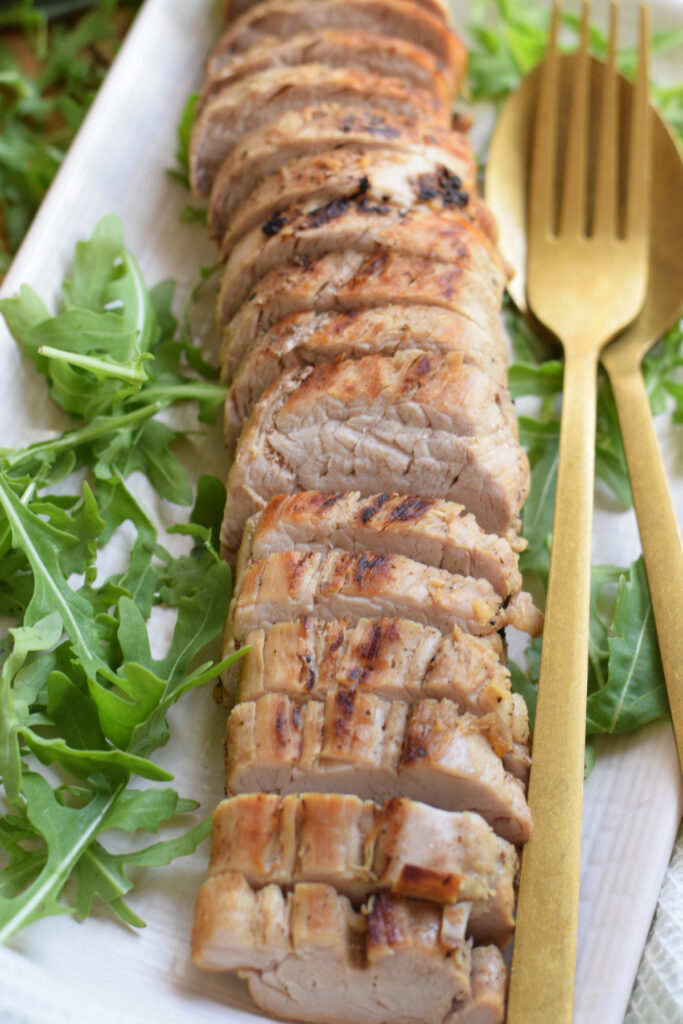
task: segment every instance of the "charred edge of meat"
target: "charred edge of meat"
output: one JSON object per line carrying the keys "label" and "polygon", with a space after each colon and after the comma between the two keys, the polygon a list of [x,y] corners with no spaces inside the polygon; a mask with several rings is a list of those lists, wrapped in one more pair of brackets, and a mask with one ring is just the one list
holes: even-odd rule
{"label": "charred edge of meat", "polygon": [[287,223],[287,218],[275,212],[262,227],[262,233],[268,237],[272,237],[278,234]]}
{"label": "charred edge of meat", "polygon": [[385,492],[377,496],[367,505],[360,511],[359,516],[361,523],[366,524],[380,511],[383,506],[393,495],[389,492]]}
{"label": "charred edge of meat", "polygon": [[365,194],[370,187],[369,179],[365,177],[361,180],[361,184],[367,183],[365,188],[350,196],[336,198],[310,212],[306,218],[308,228],[318,228],[344,215],[351,205],[355,205],[360,212],[371,214],[383,215],[392,211],[393,207],[386,203],[371,203]]}
{"label": "charred edge of meat", "polygon": [[450,172],[445,166],[441,165],[436,171],[420,175],[416,180],[418,198],[425,202],[434,199],[440,199],[444,207],[464,208],[469,204],[470,194],[462,188],[463,182],[459,176]]}
{"label": "charred edge of meat", "polygon": [[434,506],[435,502],[433,499],[426,499],[415,497],[406,497],[392,510],[389,516],[389,522],[401,522],[418,521]]}

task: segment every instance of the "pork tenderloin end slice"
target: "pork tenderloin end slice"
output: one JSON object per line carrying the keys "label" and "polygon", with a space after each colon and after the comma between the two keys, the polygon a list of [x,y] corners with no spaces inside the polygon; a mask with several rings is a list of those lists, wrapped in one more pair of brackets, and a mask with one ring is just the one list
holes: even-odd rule
{"label": "pork tenderloin end slice", "polygon": [[[502,1023],[506,974],[500,952],[494,947],[479,947],[476,956],[462,936],[462,925],[452,907],[440,909],[422,901],[400,899],[383,894],[373,895],[358,915],[347,899],[326,885],[299,883],[287,896],[274,885],[254,893],[243,878],[223,875],[205,881],[198,899],[196,918],[202,916],[201,930],[193,947],[193,961],[199,966],[215,969],[225,937],[228,941],[222,969],[236,969],[247,980],[254,1000],[269,1012],[299,1020],[324,1021],[333,1024],[386,1024],[388,1015],[394,1024],[424,1024],[425,1020],[454,1024],[477,1020],[477,1016],[463,1016],[479,1006],[498,1006],[499,1014],[478,1019]],[[288,947],[283,951],[278,941],[271,946],[261,937],[270,932],[270,918],[286,921]],[[242,922],[251,893],[252,934],[246,934]],[[241,954],[235,950],[234,934],[244,938]],[[262,961],[269,955],[274,964],[264,969]],[[269,891],[268,903],[262,896]]]}

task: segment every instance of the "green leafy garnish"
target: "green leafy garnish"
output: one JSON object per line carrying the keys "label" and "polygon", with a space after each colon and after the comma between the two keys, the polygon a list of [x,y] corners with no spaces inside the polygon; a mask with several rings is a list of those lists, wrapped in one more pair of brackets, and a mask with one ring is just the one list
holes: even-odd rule
{"label": "green leafy garnish", "polygon": [[[135,260],[124,246],[120,222],[109,216],[98,224],[91,238],[77,246],[71,278],[63,283],[60,310],[53,316],[28,286],[0,306],[18,345],[47,378],[54,401],[82,423],[61,436],[20,450],[0,450],[0,610],[15,619],[0,652],[0,776],[8,812],[0,820],[0,847],[6,855],[0,878],[0,940],[48,914],[70,912],[85,916],[98,899],[130,926],[144,924],[124,899],[131,888],[127,867],[162,865],[191,851],[209,832],[208,820],[193,825],[182,835],[123,853],[112,853],[106,842],[110,830],[155,832],[175,815],[191,812],[197,805],[168,788],[139,788],[140,779],[160,783],[173,778],[151,758],[169,739],[168,712],[185,693],[214,679],[234,658],[216,664],[202,652],[222,633],[232,586],[230,569],[216,554],[226,490],[214,477],[201,477],[194,496],[185,470],[171,450],[179,432],[157,418],[160,411],[182,400],[196,403],[200,420],[211,421],[226,392],[219,384],[196,375],[185,354],[195,349],[176,335],[177,323],[170,310],[174,290],[168,283],[148,291]],[[163,498],[193,507],[189,523],[168,531],[189,538],[189,553],[175,556],[164,546],[150,517],[126,480],[134,470],[142,472]],[[117,529],[129,522],[136,534],[125,570],[101,578],[101,558]],[[175,609],[176,621],[170,646],[162,658],[151,655],[149,619],[156,604]],[[80,482],[69,492],[76,469]]]}

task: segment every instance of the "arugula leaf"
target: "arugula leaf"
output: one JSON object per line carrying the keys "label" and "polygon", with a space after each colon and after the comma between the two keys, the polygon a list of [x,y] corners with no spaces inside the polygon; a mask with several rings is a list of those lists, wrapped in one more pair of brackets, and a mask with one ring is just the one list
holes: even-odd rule
{"label": "arugula leaf", "polygon": [[[171,776],[150,758],[169,739],[168,711],[184,694],[211,681],[245,652],[217,664],[201,654],[222,632],[232,590],[231,570],[216,554],[225,492],[222,482],[210,477],[201,478],[189,523],[171,531],[193,538],[190,554],[174,558],[160,541],[151,519],[125,481],[133,471],[141,471],[165,498],[190,505],[193,495],[185,470],[169,449],[180,434],[155,418],[161,409],[182,401],[196,401],[201,419],[211,419],[225,394],[223,386],[182,373],[187,350],[198,353],[188,338],[176,340],[177,322],[172,312],[173,286],[167,282],[148,292],[133,258],[125,249],[118,220],[105,217],[88,241],[79,245],[70,279],[64,283],[62,310],[53,318],[30,288],[1,305],[12,330],[65,409],[77,407],[84,424],[58,437],[18,450],[0,450],[0,607],[21,619],[0,649],[0,773],[10,812],[0,819],[0,845],[8,855],[0,877],[0,941],[44,915],[65,912],[88,913],[97,897],[128,925],[144,924],[124,900],[132,885],[127,868],[161,865],[192,851],[207,834],[211,824],[202,821],[181,835],[126,854],[112,854],[105,845],[108,830],[155,832],[173,817],[197,807],[171,789],[131,790],[132,779],[170,780]],[[99,579],[98,557],[124,523],[132,524],[135,534],[125,571]],[[171,646],[162,658],[152,658],[147,621],[155,604],[177,609]],[[145,376],[133,384],[122,371],[139,364]],[[44,764],[61,780],[54,788],[40,770]],[[82,473],[75,493],[67,493],[71,473]],[[70,877],[76,889],[63,890]]]}
{"label": "arugula leaf", "polygon": [[666,715],[668,707],[665,684],[644,563],[641,556],[619,580],[613,624],[607,639],[608,654],[606,682],[588,697],[587,733],[618,733],[628,731]]}

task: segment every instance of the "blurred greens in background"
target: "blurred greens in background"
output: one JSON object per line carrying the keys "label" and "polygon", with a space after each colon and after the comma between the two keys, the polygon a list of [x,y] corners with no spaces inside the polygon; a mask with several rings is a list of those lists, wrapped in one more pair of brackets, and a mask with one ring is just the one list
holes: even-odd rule
{"label": "blurred greens in background", "polygon": [[10,3],[0,1],[0,275],[6,271],[65,155],[108,69],[118,46],[140,3],[117,0],[43,0],[18,0]]}

